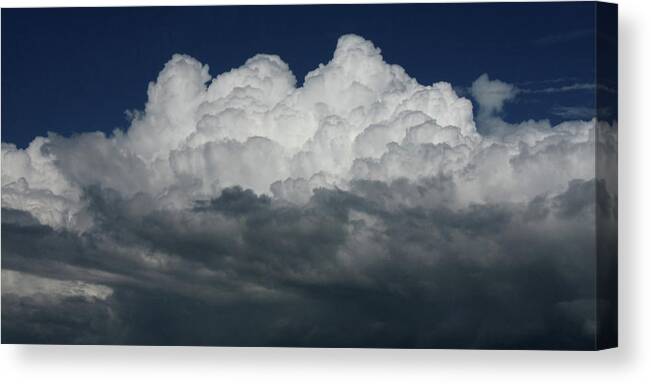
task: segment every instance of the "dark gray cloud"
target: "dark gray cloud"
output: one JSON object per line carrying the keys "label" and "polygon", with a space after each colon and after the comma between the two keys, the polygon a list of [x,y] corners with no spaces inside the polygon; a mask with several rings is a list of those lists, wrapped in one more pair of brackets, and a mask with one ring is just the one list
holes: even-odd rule
{"label": "dark gray cloud", "polygon": [[[2,269],[60,281],[79,281],[92,286],[110,287],[111,294],[104,298],[62,294],[34,296],[21,296],[20,290],[3,288],[3,343],[57,343],[392,347],[506,348],[593,348],[595,332],[594,271],[594,182],[574,180],[560,196],[540,196],[526,204],[482,204],[454,210],[445,204],[446,191],[454,189],[454,184],[443,176],[415,182],[400,180],[390,183],[358,180],[350,190],[318,189],[306,205],[293,205],[236,187],[224,190],[216,199],[197,202],[192,210],[162,210],[144,193],[128,199],[109,189],[89,188],[85,193],[89,213],[95,219],[96,227],[81,234],[41,225],[23,211],[2,209]],[[439,199],[427,196],[440,190]]]}

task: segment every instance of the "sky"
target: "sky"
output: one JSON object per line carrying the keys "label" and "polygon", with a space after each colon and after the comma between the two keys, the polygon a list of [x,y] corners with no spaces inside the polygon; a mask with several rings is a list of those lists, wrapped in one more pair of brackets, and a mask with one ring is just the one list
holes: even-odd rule
{"label": "sky", "polygon": [[[444,80],[463,90],[483,73],[527,89],[548,89],[594,82],[594,20],[591,3],[564,3],[562,13],[553,4],[359,5],[297,6],[177,7],[2,10],[2,140],[24,147],[36,136],[52,131],[68,135],[76,132],[99,131],[108,132],[129,126],[124,111],[142,109],[146,99],[145,88],[175,52],[188,54],[209,65],[212,76],[236,67],[256,53],[276,54],[286,61],[300,83],[308,72],[329,59],[329,53],[340,35],[353,33],[366,37],[382,48],[383,55],[389,63],[400,63],[410,75],[424,85]],[[583,118],[587,109],[593,108],[593,94],[586,89],[529,94],[506,106],[507,120],[520,121],[526,118],[549,119],[556,123],[573,113]]]}
{"label": "sky", "polygon": [[[2,343],[338,347],[552,349],[584,350],[615,346],[617,334],[617,85],[608,79],[616,78],[616,13],[607,5],[546,3],[395,6],[241,7],[20,10],[2,11]],[[595,29],[595,20],[611,27]]]}

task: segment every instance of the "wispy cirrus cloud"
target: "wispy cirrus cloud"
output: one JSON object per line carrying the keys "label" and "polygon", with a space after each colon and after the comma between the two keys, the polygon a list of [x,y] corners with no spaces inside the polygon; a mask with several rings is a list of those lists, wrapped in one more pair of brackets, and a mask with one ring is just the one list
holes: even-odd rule
{"label": "wispy cirrus cloud", "polygon": [[563,33],[543,36],[534,40],[534,44],[543,45],[550,45],[567,43],[575,40],[587,38],[595,36],[595,29],[579,29],[577,30],[570,31]]}
{"label": "wispy cirrus cloud", "polygon": [[593,107],[575,106],[556,106],[552,108],[551,113],[557,116],[568,119],[590,119],[595,117],[596,115],[595,109]]}

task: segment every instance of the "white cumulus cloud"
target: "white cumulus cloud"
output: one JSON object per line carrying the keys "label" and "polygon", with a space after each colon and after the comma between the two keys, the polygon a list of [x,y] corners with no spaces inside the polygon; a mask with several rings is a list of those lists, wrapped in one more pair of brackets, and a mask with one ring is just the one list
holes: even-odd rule
{"label": "white cumulus cloud", "polygon": [[[25,149],[2,143],[2,207],[28,211],[44,225],[82,230],[93,224],[84,212],[84,189],[97,185],[115,190],[128,199],[142,192],[154,197],[161,208],[181,209],[191,207],[195,201],[217,197],[225,187],[239,186],[299,205],[308,201],[316,187],[347,189],[357,180],[373,180],[389,183],[403,178],[414,182],[438,176],[448,177],[457,189],[452,204],[461,209],[474,203],[525,202],[540,194],[561,193],[571,180],[594,178],[594,120],[567,122],[554,127],[547,122],[530,121],[511,126],[497,118],[491,121],[503,127],[503,136],[478,134],[471,101],[456,94],[451,84],[441,82],[422,86],[400,66],[384,62],[380,49],[360,36],[348,35],[340,37],[331,60],[308,73],[300,88],[288,65],[277,55],[256,55],[239,67],[211,78],[209,67],[186,55],[174,55],[147,89],[148,100],[143,111],[133,112],[129,129],[108,135],[88,132],[69,138],[53,135],[37,138]],[[473,83],[471,93],[480,106],[479,119],[491,117],[519,92],[516,87],[483,74]]]}

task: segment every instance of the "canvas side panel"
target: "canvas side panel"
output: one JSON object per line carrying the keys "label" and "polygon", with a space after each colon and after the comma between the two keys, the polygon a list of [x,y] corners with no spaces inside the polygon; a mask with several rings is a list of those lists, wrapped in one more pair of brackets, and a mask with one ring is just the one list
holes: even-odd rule
{"label": "canvas side panel", "polygon": [[597,326],[595,345],[596,349],[602,349],[616,347],[618,343],[618,212],[617,208],[618,194],[617,168],[618,128],[618,9],[616,4],[596,3],[596,113],[597,117],[596,136],[596,177],[597,181],[596,196],[597,261],[596,282],[597,304],[596,308]]}

